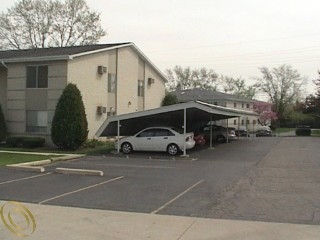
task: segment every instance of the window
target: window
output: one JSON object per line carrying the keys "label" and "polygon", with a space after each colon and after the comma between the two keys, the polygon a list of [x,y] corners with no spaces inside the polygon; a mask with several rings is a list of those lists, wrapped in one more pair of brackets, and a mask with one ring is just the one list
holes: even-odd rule
{"label": "window", "polygon": [[237,125],[237,120],[235,119],[234,121],[234,125]]}
{"label": "window", "polygon": [[142,132],[138,135],[136,136],[139,137],[153,137],[155,134],[155,130],[153,129],[150,129],[146,130]]}
{"label": "window", "polygon": [[48,88],[48,66],[27,66],[27,82],[26,87],[29,88]]}
{"label": "window", "polygon": [[108,92],[111,93],[116,93],[116,75],[112,73],[109,73],[108,76]]}
{"label": "window", "polygon": [[156,133],[155,131],[157,137],[166,136],[174,136],[174,134],[170,131],[166,129],[156,129]]}
{"label": "window", "polygon": [[244,125],[244,119],[241,120],[241,125]]}
{"label": "window", "polygon": [[244,108],[244,103],[242,103],[242,108]]}
{"label": "window", "polygon": [[248,118],[246,121],[246,124],[250,124],[250,120]]}
{"label": "window", "polygon": [[246,108],[250,108],[250,104],[246,104]]}
{"label": "window", "polygon": [[48,112],[46,111],[27,111],[26,114],[26,132],[32,132],[43,133],[47,133],[48,119]]}
{"label": "window", "polygon": [[143,97],[144,97],[144,81],[140,80],[138,82],[138,96]]}
{"label": "window", "polygon": [[234,107],[236,108],[237,107],[237,103],[235,101],[234,103]]}

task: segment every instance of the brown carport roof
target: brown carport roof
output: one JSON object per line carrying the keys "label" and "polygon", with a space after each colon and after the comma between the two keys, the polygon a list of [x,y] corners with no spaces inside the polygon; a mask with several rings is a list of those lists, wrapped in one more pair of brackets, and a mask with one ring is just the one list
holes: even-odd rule
{"label": "brown carport roof", "polygon": [[189,102],[166,106],[154,109],[109,117],[106,120],[99,129],[96,134],[97,137],[110,136],[118,136],[118,121],[121,127],[119,136],[130,136],[147,127],[158,126],[171,126],[180,127],[184,126],[184,112],[186,109],[186,121],[187,131],[192,131],[191,127],[202,122],[205,123],[211,120],[219,120],[244,116],[258,116],[258,114],[252,111],[246,111],[237,109],[222,107],[198,101],[194,102]]}

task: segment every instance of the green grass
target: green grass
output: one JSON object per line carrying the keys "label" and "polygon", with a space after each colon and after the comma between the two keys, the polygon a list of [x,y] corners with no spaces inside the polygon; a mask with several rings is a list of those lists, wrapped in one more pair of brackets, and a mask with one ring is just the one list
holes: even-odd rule
{"label": "green grass", "polygon": [[0,150],[14,152],[29,152],[52,153],[53,155],[48,156],[46,155],[20,154],[20,153],[0,153],[0,166],[4,166],[8,164],[12,164],[19,163],[34,161],[49,159],[50,157],[54,157],[55,153],[60,154],[73,154],[96,155],[100,155],[108,153],[114,150],[114,146],[113,142],[107,142],[104,144],[99,144],[98,146],[94,147],[83,148],[73,151],[69,151],[63,150],[56,148],[32,148],[34,149],[26,148],[16,148],[8,147],[1,145]]}
{"label": "green grass", "polygon": [[313,131],[312,129],[311,135],[313,136],[320,137],[320,129],[314,129]]}
{"label": "green grass", "polygon": [[277,129],[272,132],[275,133],[283,133],[293,131],[295,131],[295,128],[275,128]]}
{"label": "green grass", "polygon": [[46,147],[40,148],[35,148],[29,149],[31,148],[16,148],[8,147],[4,146],[0,147],[0,150],[7,151],[29,152],[35,152],[50,153],[69,154],[79,154],[92,155],[105,154],[110,152],[115,149],[114,148],[114,144],[111,142],[107,142],[106,144],[92,148],[81,148],[73,151],[73,150],[67,151],[69,150],[63,150],[56,148],[50,148]]}
{"label": "green grass", "polygon": [[54,155],[37,155],[27,154],[9,153],[0,153],[0,166],[4,166],[8,164],[12,164],[28,162],[35,161],[43,160],[48,159],[52,157],[54,157]]}

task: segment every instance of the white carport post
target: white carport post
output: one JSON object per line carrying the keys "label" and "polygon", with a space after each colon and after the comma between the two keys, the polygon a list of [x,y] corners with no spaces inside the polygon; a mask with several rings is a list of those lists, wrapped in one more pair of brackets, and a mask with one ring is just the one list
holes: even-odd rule
{"label": "white carport post", "polygon": [[240,116],[238,116],[238,140],[240,140]]}
{"label": "white carport post", "polygon": [[[183,124],[184,131],[184,135],[186,140],[186,130],[187,126],[185,125],[187,125],[187,121],[186,117],[187,119],[187,113],[186,115],[187,111],[187,110],[188,109],[184,108],[184,126]],[[184,143],[183,156],[187,156],[186,153],[186,141],[184,141]]]}
{"label": "white carport post", "polygon": [[227,121],[227,129],[226,140],[227,144],[229,142],[229,138],[228,134],[229,136],[228,122],[229,122],[228,119],[228,117],[226,121]]}
{"label": "white carport post", "polygon": [[117,152],[119,155],[120,151],[120,129],[121,125],[120,124],[120,120],[118,120],[117,123]]}
{"label": "white carport post", "polygon": [[210,149],[213,149],[212,142],[213,142],[212,135],[212,124],[213,118],[212,120],[212,115],[211,113],[210,124]]}

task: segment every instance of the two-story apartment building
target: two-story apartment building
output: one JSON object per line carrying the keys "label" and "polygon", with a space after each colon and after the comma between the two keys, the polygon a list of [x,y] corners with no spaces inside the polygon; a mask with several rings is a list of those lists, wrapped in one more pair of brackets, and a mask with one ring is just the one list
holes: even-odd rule
{"label": "two-story apartment building", "polygon": [[60,47],[22,50],[0,51],[0,101],[6,120],[9,135],[39,135],[50,139],[51,123],[58,100],[68,82],[76,84],[82,95],[88,122],[89,138],[93,137],[97,130],[108,116],[145,110],[159,107],[165,95],[165,86],[166,78],[158,68],[132,43],[119,43],[115,44],[108,44],[70,47]]}
{"label": "two-story apartment building", "polygon": [[[178,90],[171,93],[177,96],[179,102],[200,101],[212,104],[229,108],[234,108],[244,110],[253,110],[254,103],[255,101],[250,99],[220,92],[208,90],[198,89],[190,89],[188,90]],[[226,120],[215,121],[217,125],[233,127],[238,129],[238,126],[246,126],[249,130],[253,130],[256,126],[257,128],[258,120],[257,116],[245,116],[247,117],[234,118]]]}

